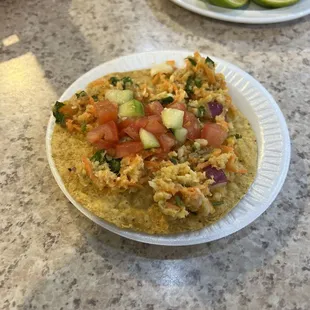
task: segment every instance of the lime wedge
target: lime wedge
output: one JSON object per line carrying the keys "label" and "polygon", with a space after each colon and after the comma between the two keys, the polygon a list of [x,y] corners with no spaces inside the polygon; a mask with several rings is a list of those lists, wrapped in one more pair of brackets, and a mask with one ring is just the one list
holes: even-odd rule
{"label": "lime wedge", "polygon": [[264,7],[275,8],[279,8],[292,5],[298,2],[300,0],[253,0],[255,3]]}
{"label": "lime wedge", "polygon": [[226,8],[233,8],[231,9],[239,8],[243,6],[248,3],[249,0],[209,0],[210,3],[216,6],[218,6]]}

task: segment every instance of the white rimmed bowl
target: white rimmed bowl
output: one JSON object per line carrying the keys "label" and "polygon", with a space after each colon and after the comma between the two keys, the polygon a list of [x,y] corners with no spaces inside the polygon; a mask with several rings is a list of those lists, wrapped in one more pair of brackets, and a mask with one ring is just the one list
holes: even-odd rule
{"label": "white rimmed bowl", "polygon": [[[171,246],[190,245],[213,241],[229,235],[248,225],[263,213],[271,204],[281,189],[287,174],[290,160],[290,138],[285,120],[277,104],[265,88],[251,76],[239,68],[221,59],[210,56],[217,63],[216,71],[221,72],[225,75],[230,94],[234,103],[248,119],[257,137],[258,149],[258,162],[256,179],[245,196],[232,211],[216,223],[197,231],[178,234],[164,235],[152,235],[119,228],[94,215],[75,200],[66,189],[52,159],[51,140],[55,123],[52,115],[49,121],[46,136],[46,146],[49,165],[58,185],[71,203],[90,219],[99,225],[117,234],[130,239],[146,243]],[[161,63],[169,59],[175,59],[178,66],[184,65],[184,58],[191,54],[191,52],[177,51],[158,51],[135,54],[121,57],[100,65],[86,73],[78,79],[64,92],[58,101],[63,101],[69,98],[77,91],[83,89],[92,81],[108,73],[137,70],[149,68],[156,63]]]}

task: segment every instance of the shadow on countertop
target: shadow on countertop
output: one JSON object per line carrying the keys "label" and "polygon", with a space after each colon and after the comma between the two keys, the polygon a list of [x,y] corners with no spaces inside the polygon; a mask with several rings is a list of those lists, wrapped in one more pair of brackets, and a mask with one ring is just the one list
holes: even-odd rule
{"label": "shadow on countertop", "polygon": [[13,0],[5,0],[0,3],[1,11],[1,16],[3,13],[4,26],[0,31],[2,39],[15,34],[19,39],[18,43],[6,47],[0,44],[1,61],[7,61],[31,53],[35,56],[44,73],[44,76],[59,97],[67,87],[80,76],[102,62],[112,59],[125,52],[121,49],[116,48],[114,44],[106,44],[97,49],[93,46],[92,41],[97,37],[97,42],[103,36],[109,32],[113,31],[106,20],[102,18],[103,11],[95,11],[88,3],[84,3],[85,11],[87,8],[92,16],[91,20],[97,27],[90,31],[81,32],[81,25],[87,17],[83,12],[76,12],[71,0],[56,1],[40,0],[25,1]]}

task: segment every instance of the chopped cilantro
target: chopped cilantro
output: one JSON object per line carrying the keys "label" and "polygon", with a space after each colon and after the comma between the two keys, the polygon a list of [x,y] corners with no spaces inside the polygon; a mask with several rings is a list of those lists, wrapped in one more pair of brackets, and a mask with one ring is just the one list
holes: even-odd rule
{"label": "chopped cilantro", "polygon": [[203,118],[205,116],[206,112],[206,111],[205,107],[201,106],[199,107],[198,108],[198,118]]}
{"label": "chopped cilantro", "polygon": [[235,134],[235,138],[237,139],[241,139],[242,137],[243,136],[239,134]]}
{"label": "chopped cilantro", "polygon": [[118,159],[113,158],[112,160],[108,161],[107,160],[110,170],[115,173],[118,174],[120,170],[120,161],[122,160]]}
{"label": "chopped cilantro", "polygon": [[184,206],[184,202],[183,201],[179,196],[175,196],[175,201],[177,206],[182,207]]}
{"label": "chopped cilantro", "polygon": [[202,85],[202,80],[198,78],[196,78],[194,82],[195,82],[196,87],[200,88]]}
{"label": "chopped cilantro", "polygon": [[107,162],[111,171],[117,174],[119,173],[120,169],[120,163],[121,159],[116,159],[111,156],[107,155],[105,155],[106,162]]}
{"label": "chopped cilantro", "polygon": [[133,82],[131,78],[129,77],[126,77],[122,78],[123,85],[123,89],[126,89],[126,85],[128,82],[131,86],[133,83]]}
{"label": "chopped cilantro", "polygon": [[116,86],[117,82],[120,81],[117,77],[111,77],[109,80],[110,84],[113,84],[111,85]]}
{"label": "chopped cilantro", "polygon": [[208,65],[214,67],[215,65],[214,61],[210,58],[208,56],[205,61]]}
{"label": "chopped cilantro", "polygon": [[64,103],[57,101],[56,102],[53,108],[53,114],[55,118],[57,124],[58,123],[62,125],[66,124],[65,123],[65,117],[63,113],[59,112],[59,109],[64,106]]}
{"label": "chopped cilantro", "polygon": [[101,164],[105,162],[105,152],[104,150],[100,150],[98,151],[89,159],[94,162],[99,162],[99,164]]}
{"label": "chopped cilantro", "polygon": [[199,88],[202,86],[202,82],[201,79],[197,78],[195,80],[193,76],[189,76],[186,83],[185,88],[185,90],[189,96],[190,95],[193,94],[193,87],[195,86]]}
{"label": "chopped cilantro", "polygon": [[185,90],[189,96],[190,95],[193,94],[193,84],[194,80],[192,76],[189,76],[186,83],[185,88]]}
{"label": "chopped cilantro", "polygon": [[214,207],[221,205],[225,202],[221,201],[213,201],[212,204]]}
{"label": "chopped cilantro", "polygon": [[197,64],[197,62],[195,61],[196,60],[190,57],[187,58],[193,66],[196,66]]}
{"label": "chopped cilantro", "polygon": [[81,130],[84,134],[87,130],[87,123],[83,122],[81,125]]}
{"label": "chopped cilantro", "polygon": [[98,101],[98,95],[94,95],[91,97],[95,100],[93,101]]}
{"label": "chopped cilantro", "polygon": [[162,99],[159,101],[163,104],[168,104],[173,102],[174,100],[175,99],[171,96],[169,96],[167,97]]}
{"label": "chopped cilantro", "polygon": [[81,97],[83,97],[87,95],[88,94],[84,91],[80,91],[82,92],[76,93],[76,97],[79,99]]}
{"label": "chopped cilantro", "polygon": [[129,77],[124,77],[121,79],[120,79],[116,77],[111,77],[109,80],[110,84],[113,84],[111,85],[116,86],[119,81],[122,81],[123,85],[123,89],[126,89],[126,86],[128,83],[132,85],[133,83],[132,79]]}
{"label": "chopped cilantro", "polygon": [[116,159],[108,155],[105,154],[107,153],[103,150],[98,150],[90,159],[91,161],[96,162],[96,161],[100,163],[98,164],[102,164],[106,161],[111,171],[117,174],[119,173],[120,169],[120,163],[121,159]]}
{"label": "chopped cilantro", "polygon": [[170,158],[169,158],[171,162],[175,165],[179,164],[178,163],[178,160],[174,157]]}

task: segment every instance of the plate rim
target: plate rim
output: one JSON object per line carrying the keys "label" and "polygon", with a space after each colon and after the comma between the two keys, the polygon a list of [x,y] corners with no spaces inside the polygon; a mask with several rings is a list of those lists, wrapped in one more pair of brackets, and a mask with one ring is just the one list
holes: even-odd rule
{"label": "plate rim", "polygon": [[177,5],[195,13],[201,15],[219,20],[226,21],[234,23],[251,24],[270,24],[284,22],[293,20],[301,18],[310,14],[310,7],[301,12],[293,12],[290,14],[284,14],[277,16],[271,16],[260,18],[254,18],[249,16],[245,17],[239,16],[231,16],[224,13],[220,13],[205,9],[200,8],[196,6],[186,2],[183,0],[169,0]]}
{"label": "plate rim", "polygon": [[[189,242],[184,239],[171,241],[174,236],[190,234],[192,232],[187,232],[179,234],[159,235],[153,235],[119,228],[112,224],[98,217],[89,211],[77,202],[74,199],[66,189],[59,174],[52,157],[51,146],[51,139],[55,123],[53,115],[50,116],[46,132],[45,145],[46,143],[46,152],[49,165],[57,184],[68,199],[78,210],[95,223],[104,228],[125,238],[145,243],[166,246],[183,246],[200,244],[217,240],[232,234],[240,230],[249,225],[263,213],[268,209],[279,193],[283,185],[287,175],[290,163],[291,147],[289,133],[285,119],[278,105],[270,93],[266,90],[264,86],[253,77],[243,70],[235,65],[220,58],[208,55],[219,63],[226,65],[245,76],[255,88],[260,90],[268,100],[268,104],[272,106],[279,119],[282,126],[282,132],[285,142],[284,146],[285,150],[283,158],[284,165],[281,176],[276,183],[275,189],[263,208],[259,208],[259,212],[251,212],[246,222],[238,225],[238,227],[234,226],[227,229],[221,229],[221,234],[215,238],[208,240],[204,237],[197,237]],[[101,67],[120,60],[132,57],[143,57],[158,53],[179,54],[187,55],[192,53],[191,51],[177,50],[162,50],[160,51],[153,51],[137,53],[118,57],[98,65],[85,73],[77,79],[64,91],[59,100],[61,101],[75,84],[85,79],[95,71]]]}

